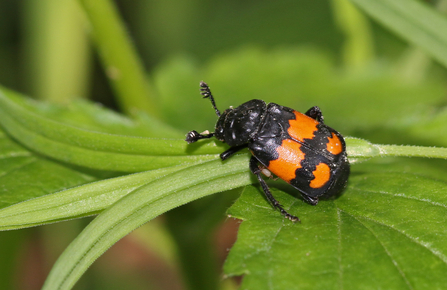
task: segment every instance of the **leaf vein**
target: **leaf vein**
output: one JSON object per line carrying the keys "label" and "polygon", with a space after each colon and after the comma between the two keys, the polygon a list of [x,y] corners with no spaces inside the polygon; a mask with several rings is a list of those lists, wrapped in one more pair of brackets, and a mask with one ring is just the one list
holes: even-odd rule
{"label": "leaf vein", "polygon": [[338,232],[337,230],[338,238],[338,259],[339,267],[338,271],[339,273],[339,281],[338,286],[339,284],[339,289],[343,289],[343,278],[342,259],[342,254],[341,256],[342,251],[342,247],[341,228],[341,217],[340,213],[341,211],[338,207],[337,210],[337,216]]}
{"label": "leaf vein", "polygon": [[365,224],[356,216],[352,215],[349,213],[345,211],[341,210],[342,211],[356,220],[372,234],[380,244],[389,258],[400,274],[407,285],[409,289],[414,289],[410,282],[407,278],[404,272],[400,267],[396,260],[393,257],[386,246],[385,246],[381,240],[372,229]]}
{"label": "leaf vein", "polygon": [[447,256],[446,256],[438,250],[431,247],[430,243],[422,241],[416,238],[409,235],[403,231],[394,227],[374,219],[370,217],[362,216],[357,216],[353,215],[342,209],[339,209],[351,216],[357,219],[356,217],[362,218],[370,221],[382,226],[386,227],[395,231],[406,237],[411,241],[418,245],[423,247],[427,249],[435,256],[445,263],[447,264]]}
{"label": "leaf vein", "polygon": [[442,207],[447,209],[447,204],[443,204],[429,199],[416,197],[414,196],[409,196],[404,193],[392,193],[384,191],[378,191],[370,190],[362,188],[363,189],[350,188],[357,191],[372,193],[377,193],[385,195],[396,196],[394,197],[399,197],[412,200],[429,203],[435,206],[437,206]]}

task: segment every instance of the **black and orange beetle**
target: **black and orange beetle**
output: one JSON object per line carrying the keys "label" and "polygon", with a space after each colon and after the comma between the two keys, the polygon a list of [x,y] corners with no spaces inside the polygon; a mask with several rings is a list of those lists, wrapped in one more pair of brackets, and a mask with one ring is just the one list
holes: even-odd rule
{"label": "black and orange beetle", "polygon": [[[321,197],[329,197],[337,194],[345,188],[350,172],[350,167],[346,152],[345,142],[341,134],[324,124],[321,110],[316,106],[311,108],[304,114],[287,107],[272,103],[267,104],[263,101],[255,99],[247,102],[236,108],[230,108],[221,113],[217,108],[209,87],[206,83],[200,82],[201,93],[205,98],[209,98],[216,113],[219,118],[216,124],[214,133],[205,132],[200,134],[196,131],[189,132],[186,137],[187,143],[193,143],[201,139],[215,137],[219,140],[228,144],[231,147],[220,155],[221,159],[225,160],[240,150],[248,147],[252,154],[249,165],[250,169],[257,177],[268,200],[287,218],[292,221],[299,221],[298,217],[289,214],[272,195],[266,183],[260,175],[264,168],[268,169],[267,174],[271,172],[299,190],[305,200],[312,205],[316,205]],[[261,168],[258,163],[262,164]]]}

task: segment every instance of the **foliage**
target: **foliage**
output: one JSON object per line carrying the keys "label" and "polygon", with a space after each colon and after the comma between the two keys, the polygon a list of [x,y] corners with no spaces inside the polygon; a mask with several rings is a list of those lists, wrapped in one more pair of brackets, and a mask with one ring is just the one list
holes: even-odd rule
{"label": "foliage", "polygon": [[[231,197],[238,188],[243,193],[228,211],[228,216],[242,220],[237,240],[225,263],[224,270],[227,276],[245,275],[240,289],[302,289],[368,288],[409,289],[442,288],[446,283],[447,259],[446,234],[447,183],[445,160],[409,159],[394,156],[447,158],[446,148],[427,148],[420,145],[447,147],[447,134],[444,84],[436,79],[412,79],[403,73],[401,64],[383,62],[369,58],[371,51],[356,54],[356,59],[340,66],[327,51],[313,47],[291,46],[266,49],[252,45],[216,54],[203,64],[188,56],[173,56],[153,69],[148,83],[142,73],[142,65],[111,1],[102,0],[92,3],[80,0],[88,18],[105,69],[112,67],[120,73],[109,76],[121,109],[133,118],[127,117],[85,100],[59,105],[36,101],[7,88],[0,90],[0,174],[2,190],[0,196],[0,230],[12,230],[97,215],[65,250],[52,269],[43,289],[70,289],[94,261],[116,242],[141,225],[177,207],[218,192]],[[295,190],[280,181],[269,181],[274,195],[290,213],[299,216],[303,223],[290,223],[269,205],[248,169],[249,152],[243,152],[222,163],[217,155],[228,147],[216,140],[205,140],[188,146],[182,137],[186,131],[211,129],[216,118],[209,104],[198,96],[199,80],[206,80],[215,95],[218,107],[222,109],[255,98],[278,103],[303,111],[316,104],[322,109],[326,122],[346,136],[353,136],[370,140],[347,137],[349,159],[353,165],[348,187],[339,198],[321,201],[315,208],[306,204]],[[447,19],[432,8],[413,0],[351,0],[362,10],[411,43],[418,45],[442,65],[446,64],[447,38],[441,27],[447,27]],[[168,226],[177,244],[183,240],[188,246],[179,246],[181,264],[191,289],[217,289],[218,276],[209,269],[208,249],[193,238],[203,241],[222,217],[223,207],[229,200],[210,197],[178,216],[175,211],[168,214]],[[339,17],[353,16],[349,25],[361,20],[361,31],[346,32],[347,37],[356,38],[356,33],[369,33],[365,18],[346,1],[336,9]],[[195,265],[189,252],[200,251],[205,251],[203,261]],[[351,42],[350,51],[366,49],[361,40]],[[120,31],[114,42],[107,30],[113,27]],[[413,146],[378,145],[374,143],[417,145]],[[410,57],[401,61],[412,64],[415,60]],[[120,79],[119,74],[137,77]]]}

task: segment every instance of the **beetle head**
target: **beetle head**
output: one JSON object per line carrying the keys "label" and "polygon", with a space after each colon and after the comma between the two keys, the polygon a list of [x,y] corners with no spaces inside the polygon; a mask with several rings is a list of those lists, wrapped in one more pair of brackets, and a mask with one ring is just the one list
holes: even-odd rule
{"label": "beetle head", "polygon": [[215,136],[217,139],[226,143],[231,147],[243,145],[249,142],[253,135],[257,130],[266,109],[266,105],[264,101],[260,100],[252,100],[243,104],[236,108],[230,108],[224,111],[217,121],[215,131]]}

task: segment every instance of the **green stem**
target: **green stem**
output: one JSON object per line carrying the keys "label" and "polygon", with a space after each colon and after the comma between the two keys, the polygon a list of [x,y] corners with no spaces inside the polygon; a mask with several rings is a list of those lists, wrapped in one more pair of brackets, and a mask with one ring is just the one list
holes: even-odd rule
{"label": "green stem", "polygon": [[89,79],[91,52],[89,48],[88,37],[82,26],[84,20],[78,5],[72,1],[48,0],[35,1],[27,0],[24,4],[24,41],[25,69],[29,74],[29,80],[32,90],[32,94],[37,98],[53,102],[66,103],[86,95]]}
{"label": "green stem", "polygon": [[150,93],[150,87],[143,68],[142,62],[139,58],[133,45],[120,18],[117,10],[112,1],[108,0],[79,0],[86,13],[87,17],[90,22],[92,36],[95,42],[105,70],[108,77],[116,93],[120,107],[126,114],[135,115],[138,110],[142,110],[156,116],[157,111],[153,98]]}
{"label": "green stem", "polygon": [[365,140],[350,137],[346,137],[345,140],[347,144],[347,150],[350,161],[354,163],[374,157],[384,157],[388,156],[393,157],[399,156],[408,157],[413,157],[436,158],[447,159],[447,148],[418,146],[400,145],[389,145],[373,144]]}
{"label": "green stem", "polygon": [[332,0],[332,4],[335,21],[340,30],[345,36],[343,47],[343,55],[344,61],[347,66],[359,68],[363,67],[373,59],[374,55],[374,43],[370,26],[365,16],[352,4],[347,0]]}
{"label": "green stem", "polygon": [[381,152],[381,156],[397,156],[414,157],[437,158],[447,159],[447,148],[426,147],[420,146],[409,146],[387,145],[375,145]]}

